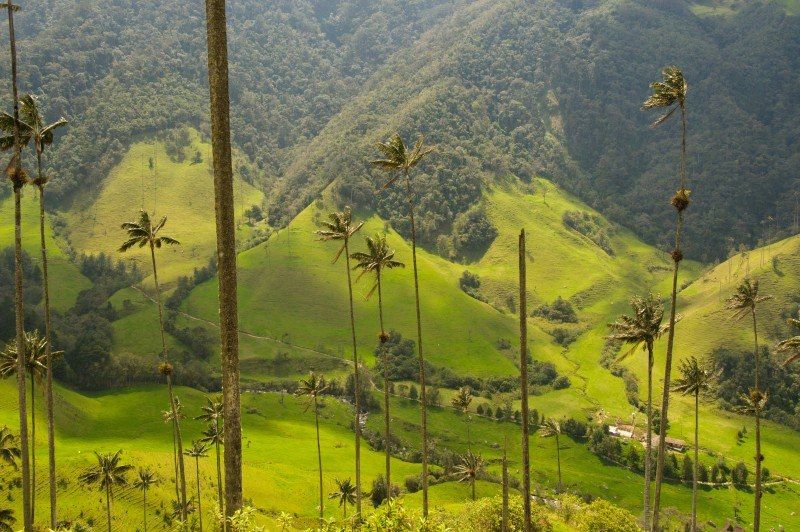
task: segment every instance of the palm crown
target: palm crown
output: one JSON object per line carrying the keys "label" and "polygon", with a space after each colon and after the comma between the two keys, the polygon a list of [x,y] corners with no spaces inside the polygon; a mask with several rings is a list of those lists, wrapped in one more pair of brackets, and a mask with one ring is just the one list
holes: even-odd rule
{"label": "palm crown", "polygon": [[140,468],[137,473],[137,477],[133,484],[135,488],[145,491],[158,482],[156,475],[152,471],[148,469]]}
{"label": "palm crown", "polygon": [[118,451],[112,454],[102,454],[95,452],[97,460],[97,465],[79,476],[79,480],[87,484],[98,484],[99,489],[110,488],[116,486],[123,486],[127,485],[126,475],[134,466],[119,463],[121,462],[122,449]]}
{"label": "palm crown", "polygon": [[768,295],[759,296],[759,284],[758,280],[752,280],[746,277],[739,286],[734,294],[726,300],[726,309],[731,311],[735,319],[740,319],[753,312],[757,304],[773,298]]}
{"label": "palm crown", "polygon": [[196,458],[208,457],[207,452],[208,448],[206,444],[203,440],[192,441],[192,446],[184,452],[185,455]]}
{"label": "palm crown", "polygon": [[[379,142],[375,145],[381,151],[385,158],[371,161],[371,164],[388,172],[402,171],[406,172],[411,168],[417,165],[423,158],[434,150],[434,147],[424,147],[424,137],[420,136],[412,149],[408,149],[399,134],[395,133],[388,142]],[[396,175],[384,184],[383,188],[389,187],[400,175]]]}
{"label": "palm crown", "polygon": [[461,463],[455,467],[454,472],[459,478],[459,481],[467,481],[475,479],[480,472],[482,472],[485,466],[485,463],[480,455],[476,455],[471,451],[469,451],[461,457]]}
{"label": "palm crown", "polygon": [[[785,367],[799,359],[800,359],[800,335],[796,335],[778,343],[777,348],[779,352],[790,355],[783,363]],[[800,329],[800,319],[789,318],[788,323],[796,328]]]}
{"label": "palm crown", "polygon": [[717,375],[717,371],[712,367],[703,366],[693,355],[687,359],[681,361],[679,369],[681,375],[673,384],[672,389],[685,395],[698,395],[710,389]]}
{"label": "palm crown", "polygon": [[675,66],[668,66],[662,70],[663,79],[650,84],[652,92],[643,104],[642,109],[665,108],[670,109],[656,121],[653,126],[657,126],[669,119],[676,109],[684,107],[688,86],[681,70]]}
{"label": "palm crown", "polygon": [[207,404],[202,407],[202,414],[193,419],[209,422],[220,421],[223,417],[223,405],[221,401],[210,399],[212,398],[206,397]]}
{"label": "palm crown", "polygon": [[562,428],[561,423],[557,419],[551,418],[545,418],[542,422],[540,426],[540,435],[543,437],[547,437],[559,435],[562,433]]}
{"label": "palm crown", "polygon": [[165,215],[157,224],[153,225],[151,221],[150,216],[146,211],[142,210],[138,222],[125,222],[121,226],[127,233],[129,238],[122,245],[119,249],[120,252],[125,252],[137,245],[141,248],[149,245],[159,249],[164,245],[179,245],[180,242],[168,236],[159,234],[167,222],[167,218]]}
{"label": "palm crown", "polygon": [[[385,236],[377,234],[373,237],[366,237],[367,252],[356,252],[351,254],[351,258],[358,262],[353,269],[357,269],[361,270],[357,280],[367,273],[375,273],[378,277],[382,270],[402,267],[406,267],[404,263],[394,260],[395,251],[390,249],[387,243]],[[377,277],[376,282],[365,297],[368,299],[373,294],[377,287]]]}
{"label": "palm crown", "polygon": [[357,232],[362,228],[363,222],[353,225],[352,214],[350,207],[345,207],[343,211],[329,213],[328,220],[320,223],[321,229],[315,232],[322,241],[343,241],[343,244],[336,254],[332,262],[336,263],[344,250],[348,240]]}
{"label": "palm crown", "polygon": [[20,458],[21,454],[20,448],[16,445],[16,439],[7,427],[2,427],[0,430],[0,463],[5,463],[17,470],[17,459]]}
{"label": "palm crown", "polygon": [[463,413],[467,413],[470,405],[472,401],[472,396],[470,388],[466,386],[460,387],[456,395],[452,398],[451,403],[453,407]]}
{"label": "palm crown", "polygon": [[624,342],[631,345],[630,349],[618,357],[622,359],[632,354],[641,344],[644,349],[652,348],[653,343],[667,330],[662,324],[664,312],[664,307],[660,298],[649,293],[647,297],[634,297],[630,302],[633,311],[633,315],[623,315],[614,323],[608,325],[612,332],[608,339]]}
{"label": "palm crown", "polygon": [[[26,372],[34,378],[37,382],[41,382],[45,375],[47,370],[46,361],[46,350],[47,342],[45,338],[40,336],[38,330],[25,333],[25,364]],[[11,344],[0,354],[0,377],[6,378],[16,373],[17,365],[17,353],[15,345]],[[63,351],[55,351],[51,353],[53,359],[63,355]]]}
{"label": "palm crown", "polygon": [[760,414],[764,411],[768,398],[767,393],[756,389],[750,389],[748,394],[742,394],[740,397],[742,404],[738,409],[739,412],[743,414],[753,415]]}
{"label": "palm crown", "polygon": [[317,375],[313,372],[311,372],[308,378],[300,380],[296,395],[301,396],[306,396],[312,399],[317,398],[325,392],[329,387],[325,377],[321,375]]}
{"label": "palm crown", "polygon": [[13,511],[10,509],[0,509],[0,532],[13,532],[12,524],[16,522],[16,519],[13,515]]}
{"label": "palm crown", "polygon": [[338,499],[340,508],[348,504],[351,505],[355,504],[356,487],[349,478],[343,480],[335,479],[338,491],[334,492],[329,495],[329,499]]}

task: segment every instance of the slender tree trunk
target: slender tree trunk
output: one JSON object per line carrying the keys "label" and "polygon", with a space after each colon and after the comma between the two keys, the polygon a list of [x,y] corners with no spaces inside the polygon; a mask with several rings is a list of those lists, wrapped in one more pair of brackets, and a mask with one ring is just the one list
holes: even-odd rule
{"label": "slender tree trunk", "polygon": [[526,244],[524,228],[519,234],[519,298],[520,342],[520,376],[522,431],[522,450],[523,482],[522,489],[524,513],[524,532],[530,532],[531,528],[530,469],[529,442],[528,374],[527,333],[527,300],[526,277]]}
{"label": "slender tree trunk", "polygon": [[[18,355],[17,372],[18,397],[20,428],[21,469],[23,497],[23,525],[26,532],[32,530],[32,519],[30,495],[30,474],[27,417],[24,352],[25,352],[22,264],[21,215],[21,193],[22,183],[15,182],[13,187],[15,211],[14,217],[15,227],[15,271],[14,275],[15,291],[15,329],[16,347]],[[13,15],[15,6],[8,0],[7,5],[12,79],[14,155],[18,165],[21,165],[21,148],[19,128],[19,105],[17,87],[17,59]]]}
{"label": "slender tree trunk", "polygon": [[177,438],[175,428],[175,424],[174,419],[171,419],[170,422],[172,430],[173,448],[173,460],[175,483],[175,491],[176,501],[181,501],[180,490],[180,477],[178,461],[177,442]]}
{"label": "slender tree trunk", "polygon": [[420,388],[421,427],[422,435],[422,480],[423,502],[423,517],[427,518],[429,505],[428,492],[429,445],[427,431],[427,407],[422,332],[418,272],[416,250],[416,231],[414,211],[414,196],[409,172],[406,168],[405,175],[409,213],[409,218],[411,225],[412,247],[412,257],[415,291],[415,303],[417,327],[417,344],[419,364]]}
{"label": "slender tree trunk", "polygon": [[[754,509],[754,532],[759,532],[760,528],[762,490],[761,484],[762,477],[761,434],[761,416],[760,409],[756,407],[755,414],[756,431],[755,480]],[[759,351],[757,323],[755,308],[753,308],[752,313],[755,349],[754,354],[756,368],[755,371],[755,389],[760,392],[760,355]]]}
{"label": "slender tree trunk", "polygon": [[644,507],[644,526],[645,530],[649,530],[651,515],[651,497],[652,465],[652,433],[653,435],[652,416],[653,382],[653,367],[654,363],[653,352],[653,346],[649,343],[647,346],[648,357],[647,420],[645,468]]}
{"label": "slender tree trunk", "polygon": [[471,495],[472,501],[475,501],[476,499],[475,480],[475,476],[471,476]]}
{"label": "slender tree trunk", "polygon": [[199,456],[195,456],[196,466],[196,481],[197,485],[198,507],[199,532],[203,532],[202,517],[201,490],[200,480],[199,463]]}
{"label": "slender tree trunk", "polygon": [[358,519],[360,519],[362,510],[361,499],[361,471],[360,448],[361,425],[360,422],[360,394],[361,392],[355,323],[353,295],[350,265],[349,243],[349,239],[345,238],[345,265],[347,278],[349,299],[350,320],[352,340],[354,371],[355,418],[355,454],[356,476],[356,514]]}
{"label": "slender tree trunk", "polygon": [[[185,521],[187,517],[186,510],[186,486],[182,439],[179,417],[173,389],[172,378],[172,374],[170,370],[166,375],[172,420],[174,432],[174,443],[177,448],[176,453],[179,477],[177,481],[180,488],[181,518]],[[157,268],[154,245],[151,240],[150,246],[151,256],[157,300],[157,304],[164,363],[169,363],[169,359],[166,341],[163,316],[163,309],[159,282],[157,272]]]}
{"label": "slender tree trunk", "polygon": [[504,446],[502,464],[502,503],[501,526],[501,532],[508,532],[508,508],[509,502],[508,469],[507,453],[508,441],[507,435],[504,438]]}
{"label": "slender tree trunk", "polygon": [[691,526],[692,532],[697,532],[697,506],[698,484],[699,450],[699,391],[695,391],[695,413],[694,442],[694,456],[693,479],[692,508],[692,522]]}
{"label": "slender tree trunk", "polygon": [[562,477],[561,467],[560,454],[560,449],[559,434],[556,432],[555,436],[557,455],[557,461],[558,483],[558,488],[560,492],[563,486]]}
{"label": "slender tree trunk", "polygon": [[37,171],[39,183],[40,213],[40,232],[45,318],[45,339],[46,373],[45,388],[48,435],[48,458],[50,510],[50,518],[51,528],[55,529],[57,523],[55,441],[53,384],[51,330],[48,262],[46,245],[45,226],[45,199],[40,149],[37,148]]}
{"label": "slender tree trunk", "polygon": [[[684,219],[682,211],[678,209],[675,236],[675,250],[673,254],[674,268],[673,275],[670,312],[668,338],[665,359],[665,368],[662,399],[658,450],[652,523],[652,530],[656,532],[659,530],[659,517],[665,452],[670,388],[675,329],[679,268],[682,258],[681,243]],[[680,180],[681,190],[685,190],[686,180],[686,118],[685,107],[681,105],[682,140],[681,145]]]}
{"label": "slender tree trunk", "polygon": [[107,521],[107,528],[108,532],[112,531],[111,505],[111,495],[110,486],[106,484],[106,499]]}
{"label": "slender tree trunk", "polygon": [[30,376],[31,400],[31,437],[30,446],[31,468],[31,521],[35,522],[36,479],[36,457],[35,453],[36,445],[36,432],[35,409],[35,379],[33,373]]}
{"label": "slender tree trunk", "polygon": [[385,461],[387,492],[387,498],[391,499],[392,494],[391,483],[391,460],[390,443],[391,439],[390,426],[390,413],[389,390],[388,367],[388,350],[385,345],[386,333],[384,327],[384,323],[382,299],[381,272],[379,267],[376,273],[377,279],[378,300],[380,328],[381,332],[380,341],[383,358],[384,412],[384,435]]}
{"label": "slender tree trunk", "polygon": [[216,418],[214,421],[216,436],[215,446],[216,454],[217,479],[218,499],[219,514],[224,515],[224,499],[221,466],[221,458],[219,438],[219,432],[218,421]]}
{"label": "slender tree trunk", "polygon": [[324,509],[323,476],[323,470],[321,452],[319,424],[319,414],[317,398],[318,397],[314,396],[315,421],[317,445],[318,461],[319,489],[319,513],[320,523],[324,522]]}
{"label": "slender tree trunk", "polygon": [[146,496],[147,490],[146,486],[143,490],[143,518],[144,532],[147,532],[147,500]]}
{"label": "slender tree trunk", "polygon": [[243,503],[242,482],[241,412],[239,378],[238,323],[235,224],[230,127],[230,105],[228,75],[228,60],[225,0],[206,0],[208,64],[210,95],[210,113],[212,137],[219,288],[220,328],[224,418],[225,466],[225,510],[227,515],[231,515],[241,508]]}

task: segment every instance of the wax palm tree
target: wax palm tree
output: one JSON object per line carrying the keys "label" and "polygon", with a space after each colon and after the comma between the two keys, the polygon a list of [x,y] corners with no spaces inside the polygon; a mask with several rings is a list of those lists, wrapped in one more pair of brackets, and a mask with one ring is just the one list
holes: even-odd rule
{"label": "wax palm tree", "polygon": [[158,480],[155,474],[149,469],[139,468],[133,487],[142,491],[143,499],[143,522],[144,532],[147,532],[147,492],[150,488],[158,483]]}
{"label": "wax palm tree", "polygon": [[670,201],[676,212],[675,247],[671,255],[674,262],[668,335],[665,359],[664,384],[661,409],[654,503],[652,529],[658,531],[661,491],[663,476],[665,443],[666,439],[671,371],[673,352],[677,302],[679,265],[683,257],[681,245],[684,220],[684,212],[690,203],[690,191],[686,187],[686,99],[688,85],[681,70],[673,65],[662,69],[662,80],[650,84],[651,94],[642,105],[643,110],[661,109],[665,112],[654,122],[653,127],[657,127],[667,121],[676,111],[680,109],[681,125],[681,147],[679,189]]}
{"label": "wax palm tree", "polygon": [[[42,156],[45,148],[53,143],[55,130],[66,125],[66,120],[62,118],[50,124],[46,124],[39,110],[36,99],[31,94],[25,94],[20,101],[20,120],[18,125],[21,145],[26,145],[33,141],[37,159],[37,175],[32,183],[38,187],[40,203],[40,241],[42,262],[45,329],[45,348],[47,352],[45,393],[48,424],[49,474],[51,527],[55,529],[56,519],[55,449],[52,380],[52,357],[50,356],[51,336],[50,301],[48,266],[45,232],[45,200],[44,189],[49,179],[42,171]],[[13,117],[4,113],[0,118],[0,129],[4,134],[13,133]]]}
{"label": "wax palm tree", "polygon": [[469,386],[465,386],[459,388],[455,396],[451,400],[451,405],[464,416],[467,427],[468,450],[471,450],[470,420],[469,411],[469,407],[473,399],[470,387]]}
{"label": "wax palm tree", "polygon": [[201,489],[199,463],[200,458],[203,458],[208,456],[207,452],[208,448],[204,442],[200,441],[194,441],[189,449],[185,451],[185,455],[195,459],[196,471],[197,504],[197,511],[198,515],[200,532],[203,530],[202,519]]}
{"label": "wax palm tree", "polygon": [[384,325],[382,290],[382,273],[386,270],[406,266],[401,262],[394,260],[395,251],[389,248],[385,236],[377,234],[373,237],[366,237],[367,252],[355,252],[350,257],[357,262],[353,269],[362,270],[357,279],[368,273],[374,273],[376,282],[364,298],[368,299],[377,291],[378,297],[379,323],[380,329],[379,338],[383,361],[384,423],[384,435],[386,482],[389,487],[387,494],[391,497],[390,434],[389,383],[388,350],[385,345],[388,338]]}
{"label": "wax palm tree", "polygon": [[224,501],[221,464],[221,447],[224,443],[223,424],[224,415],[222,402],[206,397],[207,404],[202,407],[202,414],[194,419],[207,422],[208,426],[203,432],[203,437],[201,441],[209,445],[214,445],[216,458],[217,481],[219,513],[224,516]]}
{"label": "wax palm tree", "polygon": [[217,256],[219,285],[220,349],[224,413],[225,465],[225,511],[229,517],[242,508],[242,465],[238,330],[237,281],[236,260],[237,256],[230,119],[230,104],[228,78],[228,54],[225,0],[206,0],[207,50],[213,171],[214,171]]}
{"label": "wax palm tree", "polygon": [[[181,487],[179,461],[177,446],[177,441],[175,437],[175,420],[177,419],[179,423],[184,417],[180,400],[176,395],[175,400],[175,409],[174,414],[171,405],[168,410],[162,412],[162,418],[164,422],[169,424],[173,430],[173,462],[175,485],[176,500],[181,500]],[[158,369],[162,374],[167,371],[171,371],[172,365],[161,363]]]}
{"label": "wax palm tree", "polygon": [[477,477],[485,468],[485,463],[480,455],[476,455],[471,451],[469,451],[461,457],[461,462],[455,467],[454,472],[460,482],[469,482],[471,487],[471,497],[474,502],[476,499],[476,495],[475,482]]}
{"label": "wax palm tree", "polygon": [[345,520],[347,517],[347,505],[354,505],[356,502],[356,496],[357,488],[354,486],[349,478],[342,480],[336,479],[335,480],[338,490],[328,495],[330,499],[334,499],[339,501],[339,507],[343,509],[343,516]]}
{"label": "wax palm tree", "polygon": [[717,376],[716,370],[712,367],[705,367],[693,356],[682,361],[679,366],[680,378],[673,383],[673,390],[683,394],[694,396],[695,408],[694,451],[692,505],[692,515],[691,528],[692,532],[697,532],[697,499],[699,456],[699,396],[709,390]]}
{"label": "wax palm tree", "polygon": [[[751,316],[754,338],[754,353],[755,369],[754,378],[755,382],[754,391],[761,392],[760,373],[760,352],[758,339],[757,316],[757,306],[762,302],[773,298],[768,295],[759,295],[759,282],[746,277],[731,297],[726,300],[726,308],[731,312],[734,319],[740,320]],[[754,532],[758,532],[760,525],[762,489],[761,484],[763,457],[761,453],[761,410],[753,408],[752,413],[755,417],[756,431],[755,497],[754,518]],[[764,402],[767,396],[764,394]]]}
{"label": "wax palm tree", "polygon": [[[28,181],[28,177],[22,166],[21,150],[22,146],[20,130],[18,86],[17,81],[17,60],[14,21],[14,12],[20,9],[9,0],[4,4],[7,9],[9,32],[10,58],[13,109],[12,120],[12,136],[0,138],[0,149],[4,150],[13,149],[13,154],[6,168],[6,174],[12,184],[14,200],[14,289],[15,333],[16,349],[21,352],[24,348],[24,315],[22,258],[21,190]],[[21,473],[23,496],[23,523],[26,530],[32,529],[32,519],[30,495],[31,491],[27,419],[26,388],[25,384],[24,361],[20,357],[17,375],[18,411],[20,426]]]}
{"label": "wax palm tree", "polygon": [[111,501],[113,498],[113,491],[114,487],[123,487],[128,485],[126,475],[134,466],[121,463],[122,456],[122,451],[120,450],[112,454],[102,454],[95,452],[97,461],[97,465],[86,471],[79,476],[79,480],[84,483],[89,485],[96,484],[100,490],[105,490],[107,521],[108,531],[111,532],[112,526]]}
{"label": "wax palm tree", "polygon": [[9,509],[0,509],[0,532],[14,532],[12,525],[16,522],[16,518],[13,515],[13,510]]}
{"label": "wax palm tree", "polygon": [[526,235],[524,227],[520,232],[518,239],[518,269],[519,279],[518,283],[519,295],[519,352],[520,386],[521,428],[522,487],[524,528],[526,532],[530,532],[532,518],[531,505],[530,450],[530,431],[528,366],[531,358],[528,349],[527,314],[527,272]]}
{"label": "wax palm tree", "polygon": [[165,246],[180,245],[179,241],[161,233],[167,221],[167,216],[162,217],[155,225],[146,211],[142,210],[138,221],[126,222],[121,225],[122,229],[126,231],[128,238],[119,248],[119,252],[123,253],[135,247],[144,248],[149,248],[153,272],[162,347],[162,362],[159,368],[160,373],[166,378],[171,409],[173,415],[172,420],[174,444],[177,456],[179,477],[177,483],[180,489],[180,501],[186,503],[186,488],[182,441],[179,416],[176,415],[176,406],[173,388],[173,368],[169,361],[164,325],[162,300],[157,267],[155,251]]}
{"label": "wax palm tree", "polygon": [[308,379],[301,379],[296,393],[300,396],[306,396],[308,400],[305,411],[312,407],[314,409],[316,432],[318,463],[319,487],[319,516],[321,521],[324,520],[323,472],[322,465],[319,423],[319,397],[329,388],[324,376],[318,376],[313,372],[311,372]]}
{"label": "wax palm tree", "polygon": [[20,458],[21,454],[20,448],[17,446],[16,439],[7,427],[0,428],[0,464],[4,463],[16,470],[18,467],[17,460]]}
{"label": "wax palm tree", "polygon": [[421,135],[412,149],[408,149],[399,134],[395,134],[388,142],[380,142],[376,145],[384,158],[372,161],[373,165],[383,170],[395,174],[392,178],[384,184],[383,189],[387,188],[397,181],[402,175],[405,179],[409,222],[411,227],[412,259],[414,277],[417,332],[417,347],[419,360],[422,455],[423,462],[422,466],[423,516],[428,517],[428,478],[429,446],[427,431],[427,407],[420,304],[419,287],[419,281],[416,251],[416,225],[415,221],[413,184],[411,179],[410,170],[419,164],[424,157],[433,151],[433,148],[424,146],[424,139]]}
{"label": "wax palm tree", "polygon": [[556,418],[545,418],[540,425],[540,437],[554,437],[556,442],[557,458],[558,484],[558,489],[561,490],[563,485],[562,478],[560,456],[560,443],[559,439],[562,432],[562,425]]}
{"label": "wax palm tree", "polygon": [[631,355],[641,346],[648,356],[647,414],[644,502],[644,520],[645,530],[649,529],[650,517],[651,486],[652,470],[652,436],[653,430],[652,423],[653,415],[652,410],[653,388],[653,350],[654,342],[665,332],[662,324],[664,312],[664,307],[660,297],[649,294],[645,297],[634,297],[629,301],[633,312],[629,315],[622,315],[616,322],[609,325],[612,333],[607,337],[612,340],[626,343],[631,347],[622,353],[617,360],[621,360]]}
{"label": "wax palm tree", "polygon": [[362,228],[363,222],[354,225],[351,210],[348,206],[341,212],[333,212],[328,215],[328,220],[320,224],[322,228],[316,232],[322,241],[331,241],[342,242],[341,246],[336,253],[332,262],[336,263],[343,253],[345,257],[345,267],[349,298],[350,324],[352,339],[354,374],[355,408],[355,451],[356,473],[356,515],[361,516],[361,477],[360,444],[361,427],[360,418],[360,396],[361,392],[359,372],[354,310],[349,248],[350,238]]}
{"label": "wax palm tree", "polygon": [[[784,361],[782,365],[786,367],[800,359],[800,335],[796,335],[778,343],[777,348],[778,352],[788,355],[788,356]],[[800,319],[789,318],[788,323],[795,328],[800,329]]]}

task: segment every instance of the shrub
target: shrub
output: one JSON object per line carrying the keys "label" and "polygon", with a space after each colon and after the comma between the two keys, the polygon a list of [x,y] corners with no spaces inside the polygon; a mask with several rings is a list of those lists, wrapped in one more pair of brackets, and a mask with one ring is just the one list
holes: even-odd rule
{"label": "shrub", "polygon": [[579,530],[589,532],[638,532],[639,528],[635,517],[627,510],[617,507],[602,499],[598,499],[582,509],[576,516],[575,523]]}
{"label": "shrub", "polygon": [[554,302],[549,305],[545,304],[538,307],[532,312],[532,316],[536,316],[541,317],[551,322],[566,323],[578,323],[578,318],[573,306],[569,301],[558,296]]}
{"label": "shrub", "polygon": [[405,478],[404,484],[406,489],[409,493],[415,493],[421,489],[421,478],[418,476],[411,476]]}
{"label": "shrub", "polygon": [[[455,530],[490,532],[500,532],[502,521],[502,497],[497,496],[490,498],[484,498],[466,505],[460,515],[459,521],[450,528]],[[508,515],[509,517],[508,530],[515,531],[524,530],[524,511],[521,497],[511,495],[509,499]],[[549,532],[553,528],[543,507],[533,505],[531,509],[531,516],[532,530],[539,532]]]}

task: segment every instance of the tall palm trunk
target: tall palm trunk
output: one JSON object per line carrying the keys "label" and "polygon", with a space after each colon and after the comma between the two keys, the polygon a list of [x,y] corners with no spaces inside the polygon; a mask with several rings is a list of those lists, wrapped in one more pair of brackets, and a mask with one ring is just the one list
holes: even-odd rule
{"label": "tall palm trunk", "polygon": [[[678,285],[679,266],[682,259],[681,242],[684,220],[682,209],[677,209],[677,215],[675,237],[675,249],[673,253],[674,268],[673,274],[668,337],[665,359],[665,368],[662,399],[655,488],[652,525],[652,530],[657,532],[659,528],[659,519],[661,492],[663,477],[665,450],[666,428],[668,412],[670,387],[671,368],[673,355]],[[685,106],[680,104],[682,131],[680,173],[680,189],[685,191],[686,177],[686,113]]]}
{"label": "tall palm trunk", "polygon": [[[18,354],[17,377],[20,432],[21,468],[23,498],[23,524],[26,532],[32,530],[32,519],[30,495],[30,474],[25,377],[25,359],[23,355],[25,351],[22,264],[21,207],[21,194],[22,182],[14,181],[13,191],[14,199],[15,271],[14,275],[15,293],[14,299],[15,309],[15,327],[16,349]],[[17,165],[21,164],[20,154],[21,150],[19,126],[19,104],[17,88],[17,59],[13,15],[15,6],[8,0],[7,5],[11,62],[11,75],[12,79],[14,155]]]}
{"label": "tall palm trunk", "polygon": [[199,456],[195,456],[196,466],[196,480],[197,488],[198,510],[199,528],[199,532],[202,532],[203,528],[202,521],[202,515],[201,492],[200,476],[199,465]]}
{"label": "tall palm trunk", "polygon": [[561,464],[560,457],[560,449],[559,434],[556,432],[555,436],[557,455],[557,465],[558,487],[559,491],[561,491],[563,485],[562,480]]}
{"label": "tall palm trunk", "polygon": [[524,512],[524,532],[530,532],[531,528],[530,472],[529,439],[528,376],[527,337],[527,305],[526,272],[526,244],[524,228],[519,234],[519,291],[520,347],[520,381],[521,403],[523,481],[522,489]]}
{"label": "tall palm trunk", "polygon": [[215,443],[217,478],[218,500],[219,513],[224,516],[224,499],[221,466],[221,457],[219,437],[218,420],[214,419],[214,428],[217,435]]}
{"label": "tall palm trunk", "polygon": [[111,490],[109,485],[107,483],[106,488],[106,499],[107,521],[107,528],[108,532],[112,531],[111,505]]}
{"label": "tall palm trunk", "polygon": [[147,532],[147,499],[146,495],[147,491],[147,488],[143,488],[143,522],[144,532]]}
{"label": "tall palm trunk", "polygon": [[[174,395],[172,379],[172,374],[168,371],[166,375],[170,405],[172,417],[174,444],[176,448],[176,454],[178,465],[178,477],[176,481],[180,488],[180,494],[179,501],[181,504],[181,514],[182,520],[186,521],[186,489],[185,474],[182,439],[177,407]],[[157,302],[160,330],[162,345],[162,354],[164,363],[168,363],[168,353],[165,334],[161,293],[158,279],[154,245],[151,241],[150,248]]]}
{"label": "tall palm trunk", "polygon": [[55,529],[57,521],[56,494],[55,430],[54,415],[53,380],[51,334],[51,324],[48,263],[45,230],[45,198],[42,169],[41,150],[37,145],[37,171],[40,206],[40,235],[44,298],[46,375],[45,386],[45,396],[48,437],[48,464],[49,482],[50,516],[51,528]]}
{"label": "tall palm trunk", "polygon": [[695,392],[695,410],[694,443],[693,485],[692,498],[692,511],[691,532],[697,532],[697,505],[698,483],[699,451],[699,390]]}
{"label": "tall palm trunk", "polygon": [[35,449],[36,445],[35,396],[35,379],[32,373],[30,377],[31,405],[30,403],[31,419],[31,434],[30,447],[31,469],[31,522],[35,521],[36,478],[36,458]]}
{"label": "tall palm trunk", "polygon": [[652,454],[652,436],[653,432],[652,421],[653,378],[653,367],[654,363],[653,350],[653,344],[647,343],[648,360],[647,421],[645,467],[644,506],[644,526],[645,530],[649,530],[651,514]]}
{"label": "tall palm trunk", "polygon": [[[756,459],[754,506],[754,532],[759,532],[760,527],[762,489],[761,485],[762,477],[761,433],[761,416],[760,409],[756,407],[755,412],[756,434],[756,450],[755,461]],[[756,368],[755,371],[755,389],[760,392],[760,357],[758,341],[758,334],[755,307],[752,311],[755,350],[754,355]]]}
{"label": "tall palm trunk", "polygon": [[175,489],[176,501],[181,501],[180,490],[180,483],[179,479],[180,477],[178,461],[177,440],[174,421],[171,420],[172,435],[173,441],[173,461],[175,481]]}
{"label": "tall palm trunk", "polygon": [[323,476],[321,449],[319,423],[319,414],[317,398],[315,394],[314,399],[315,418],[316,438],[317,442],[318,462],[319,488],[319,516],[321,524],[324,520],[324,509]]}
{"label": "tall palm trunk", "polygon": [[230,131],[230,107],[228,73],[228,61],[225,0],[206,0],[208,64],[214,181],[218,271],[219,281],[220,345],[222,372],[225,454],[225,510],[227,515],[231,515],[241,508],[243,503],[242,486],[242,460],[239,373],[236,249],[232,161]]}
{"label": "tall palm trunk", "polygon": [[507,457],[508,439],[506,435],[504,438],[504,443],[502,463],[502,502],[501,525],[501,532],[507,532],[508,528],[508,505],[509,507],[508,464]]}
{"label": "tall palm trunk", "polygon": [[384,435],[385,461],[387,492],[387,498],[391,498],[391,477],[390,428],[390,415],[388,367],[388,350],[385,345],[386,335],[384,324],[382,297],[381,274],[380,266],[376,271],[377,281],[379,316],[381,334],[380,339],[383,361],[384,409]]}
{"label": "tall palm trunk", "polygon": [[472,501],[475,501],[476,499],[475,478],[475,476],[471,476],[470,483],[471,481],[471,495]]}
{"label": "tall palm trunk", "polygon": [[417,327],[417,343],[419,364],[420,398],[422,441],[422,480],[423,502],[423,517],[428,517],[428,480],[429,446],[427,431],[427,409],[424,359],[423,350],[419,286],[416,247],[416,233],[414,209],[414,198],[411,181],[407,167],[405,171],[406,189],[409,213],[409,218],[411,225],[412,254],[415,294],[415,303]]}
{"label": "tall palm trunk", "polygon": [[350,265],[349,244],[349,239],[345,238],[345,264],[348,286],[350,318],[352,340],[354,371],[355,418],[355,454],[356,476],[356,513],[358,518],[360,518],[362,509],[361,502],[361,476],[360,443],[361,428],[360,419],[360,394],[361,392],[355,323],[353,294]]}

